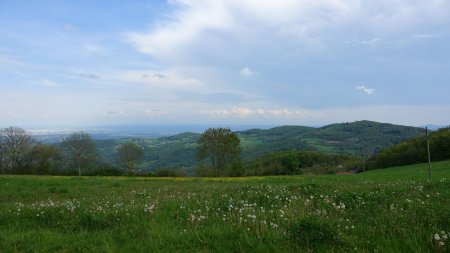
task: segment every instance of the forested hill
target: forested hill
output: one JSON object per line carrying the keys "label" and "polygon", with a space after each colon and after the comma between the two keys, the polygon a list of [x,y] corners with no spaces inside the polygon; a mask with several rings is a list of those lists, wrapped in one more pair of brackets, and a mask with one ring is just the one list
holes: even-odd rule
{"label": "forested hill", "polygon": [[[428,161],[428,156],[426,138],[422,137],[417,137],[402,142],[394,146],[391,146],[379,152],[370,158],[368,162],[368,166],[370,169],[381,168],[385,168],[393,166],[407,165],[426,162]],[[450,159],[450,126],[431,133],[429,137],[431,156],[431,161],[438,161]]]}
{"label": "forested hill", "polygon": [[[259,129],[253,129],[237,132],[240,137],[243,148],[243,159],[251,159],[271,152],[292,150],[315,151],[339,154],[364,155],[368,156],[386,147],[417,136],[424,134],[424,129],[420,128],[365,121],[359,121],[350,123],[333,124],[318,128],[299,126],[282,126],[265,130]],[[143,168],[152,169],[164,167],[182,167],[191,168],[196,165],[196,142],[201,134],[195,133],[184,133],[173,136],[158,138],[133,138],[97,141],[100,152],[104,160],[109,162],[114,160],[116,147],[121,143],[130,139],[136,142],[144,148],[146,156]]]}
{"label": "forested hill", "polygon": [[396,144],[402,141],[419,135],[424,133],[424,129],[420,128],[366,121],[358,121],[351,123],[347,123],[333,124],[318,128],[305,127],[301,126],[286,126],[278,127],[266,130],[251,130],[238,132],[242,139],[244,147],[244,157],[254,157],[260,154],[276,151],[291,150],[295,149],[302,150],[317,151],[331,153],[360,155],[362,154],[369,155],[388,146]]}

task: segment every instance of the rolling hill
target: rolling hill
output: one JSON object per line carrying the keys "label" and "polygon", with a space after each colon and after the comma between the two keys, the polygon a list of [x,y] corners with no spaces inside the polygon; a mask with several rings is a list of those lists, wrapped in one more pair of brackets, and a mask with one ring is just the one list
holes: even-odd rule
{"label": "rolling hill", "polygon": [[[281,126],[265,130],[261,129],[253,129],[237,132],[240,138],[243,149],[243,159],[248,160],[272,152],[296,150],[324,152],[334,154],[344,154],[360,156],[368,156],[377,151],[405,140],[424,134],[425,130],[421,128],[366,121],[356,121],[358,122],[334,124],[318,128],[301,126]],[[197,140],[201,134],[188,132],[167,137],[155,138],[125,138],[110,140],[97,140],[97,145],[103,160],[108,162],[115,161],[115,151],[120,144],[126,141],[132,141],[138,143],[145,151],[145,162],[141,165],[141,169],[148,170],[153,170],[164,167],[181,167],[191,170],[196,166]]]}

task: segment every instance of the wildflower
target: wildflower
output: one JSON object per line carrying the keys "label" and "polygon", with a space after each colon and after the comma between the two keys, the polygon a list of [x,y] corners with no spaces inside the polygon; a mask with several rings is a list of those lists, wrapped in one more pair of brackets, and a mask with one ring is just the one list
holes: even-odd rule
{"label": "wildflower", "polygon": [[435,234],[434,236],[435,240],[440,240],[440,238],[439,234]]}

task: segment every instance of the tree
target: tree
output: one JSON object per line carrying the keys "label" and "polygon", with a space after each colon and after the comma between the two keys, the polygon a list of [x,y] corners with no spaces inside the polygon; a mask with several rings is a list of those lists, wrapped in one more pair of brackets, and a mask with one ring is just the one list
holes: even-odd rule
{"label": "tree", "polygon": [[143,148],[132,142],[126,142],[128,143],[124,143],[119,147],[118,151],[119,161],[124,167],[126,167],[127,172],[129,175],[133,175],[135,173],[136,169],[136,164],[141,161],[144,157],[144,152]]}
{"label": "tree", "polygon": [[6,159],[6,151],[4,143],[4,137],[1,130],[0,133],[0,168],[2,173],[5,174],[6,170],[6,163],[5,165]]}
{"label": "tree", "polygon": [[1,155],[2,169],[5,173],[7,169],[12,170],[25,167],[30,157],[30,153],[32,149],[33,145],[32,137],[24,129],[17,127],[8,127],[0,131],[1,138],[0,157]]}
{"label": "tree", "polygon": [[203,133],[198,141],[198,158],[201,160],[209,159],[211,167],[217,176],[222,176],[227,166],[228,166],[240,160],[240,156],[241,150],[239,137],[228,128],[209,128]]}
{"label": "tree", "polygon": [[95,143],[88,133],[81,132],[76,132],[64,138],[62,142],[63,147],[68,151],[71,158],[74,159],[77,165],[78,175],[81,176],[81,170],[85,163],[90,160],[94,160],[96,155],[96,148]]}
{"label": "tree", "polygon": [[38,144],[36,145],[35,145],[31,153],[32,160],[35,167],[37,173],[42,174],[49,173],[49,170],[54,169],[56,163],[61,160],[61,151],[58,147],[46,144]]}

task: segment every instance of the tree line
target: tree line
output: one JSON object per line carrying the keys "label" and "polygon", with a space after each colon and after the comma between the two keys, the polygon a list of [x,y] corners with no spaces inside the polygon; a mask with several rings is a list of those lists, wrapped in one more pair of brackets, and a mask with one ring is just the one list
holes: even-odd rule
{"label": "tree line", "polygon": [[116,175],[127,174],[131,175],[135,173],[137,164],[143,159],[144,152],[142,148],[132,142],[123,143],[117,150],[117,163],[123,168],[120,170],[113,166],[99,162],[95,142],[89,134],[84,132],[75,132],[62,139],[61,143],[56,145],[51,145],[37,142],[33,140],[32,136],[23,129],[18,127],[9,127],[0,130],[0,169],[3,174],[33,174],[80,175]]}
{"label": "tree line", "polygon": [[[29,133],[18,127],[9,127],[0,130],[0,169],[3,174],[45,174],[68,175],[135,175],[138,171],[138,165],[144,160],[144,149],[136,143],[129,141],[121,144],[116,151],[116,160],[112,162],[118,166],[100,162],[95,142],[89,134],[84,132],[76,132],[64,137],[60,143],[53,145],[35,142]],[[321,174],[361,169],[361,160],[353,156],[329,154],[307,151],[288,151],[265,154],[251,160],[244,162],[241,157],[242,149],[239,136],[228,128],[208,128],[200,137],[197,142],[197,153],[198,165],[194,176],[239,176],[262,175]],[[426,161],[426,151],[425,138],[418,137],[380,151],[366,161],[369,169],[380,168],[417,163]],[[445,128],[431,134],[431,141],[432,159],[437,160],[450,159],[450,128]],[[145,175],[162,176],[187,176],[186,171],[179,168],[159,168]]]}
{"label": "tree line", "polygon": [[[91,175],[135,175],[139,164],[144,160],[144,149],[137,144],[131,141],[121,144],[116,151],[116,161],[114,161],[119,167],[100,162],[95,142],[89,134],[84,132],[76,132],[64,137],[60,143],[53,145],[35,142],[30,134],[18,127],[10,127],[0,130],[0,167],[2,173],[19,174]],[[266,154],[252,160],[244,162],[241,157],[242,149],[239,136],[228,128],[208,128],[197,141],[197,152],[198,166],[194,172],[194,176],[209,176],[213,177],[228,176],[275,175],[287,175],[309,173],[320,174],[337,172],[343,169],[347,169],[355,165],[355,158],[350,156],[334,155],[303,151],[289,151]],[[158,168],[149,173],[139,175],[165,176],[188,176],[187,172],[180,168]]]}

